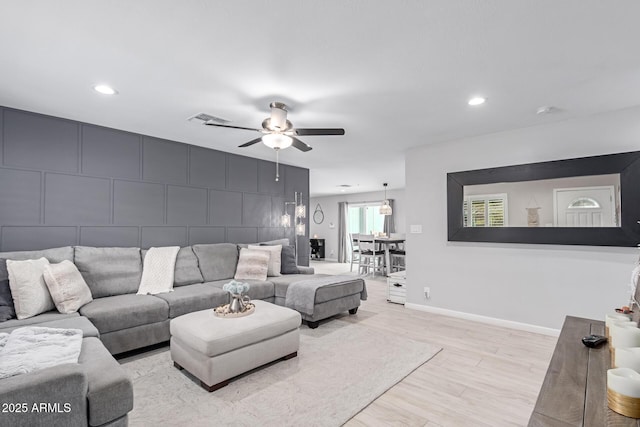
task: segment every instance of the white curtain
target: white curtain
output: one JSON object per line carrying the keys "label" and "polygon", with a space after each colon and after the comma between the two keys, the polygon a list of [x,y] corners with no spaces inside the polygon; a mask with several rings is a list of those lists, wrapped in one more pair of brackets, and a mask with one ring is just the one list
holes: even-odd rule
{"label": "white curtain", "polygon": [[347,263],[347,254],[349,253],[348,240],[348,202],[339,202],[338,205],[338,262],[343,263]]}

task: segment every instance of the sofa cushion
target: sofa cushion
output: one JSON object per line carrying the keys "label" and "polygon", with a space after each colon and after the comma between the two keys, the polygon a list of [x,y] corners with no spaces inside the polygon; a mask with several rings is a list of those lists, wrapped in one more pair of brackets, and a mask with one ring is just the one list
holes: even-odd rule
{"label": "sofa cushion", "polygon": [[[274,292],[276,297],[286,297],[287,287],[288,289],[289,284],[294,282],[311,279],[315,277],[325,277],[329,274],[317,274],[313,275],[301,274],[290,274],[278,277],[270,278],[269,280],[274,283]],[[358,277],[355,275],[354,279]]]}
{"label": "sofa cushion", "polygon": [[83,337],[94,337],[99,338],[100,334],[96,327],[85,317],[80,315],[71,317],[39,323],[37,326],[48,327],[52,328],[73,329],[79,329],[83,331]]}
{"label": "sofa cushion", "polygon": [[237,245],[229,243],[221,243],[219,244],[200,244],[192,246],[194,252],[198,259],[199,265],[204,281],[213,281],[233,278],[235,274],[239,255]]}
{"label": "sofa cushion", "polygon": [[76,317],[80,316],[78,312],[74,313],[64,314],[60,313],[56,310],[52,310],[27,319],[20,320],[16,319],[12,319],[5,322],[0,323],[0,332],[7,332],[6,328],[7,329],[12,329],[18,327],[40,324],[41,323]]}
{"label": "sofa cushion", "polygon": [[43,277],[54,303],[59,312],[64,313],[68,313],[77,312],[80,307],[87,303],[92,301],[91,291],[77,268],[71,261],[66,260],[58,263],[45,266]]}
{"label": "sofa cushion", "polygon": [[[176,261],[174,276],[174,288],[176,287],[188,285],[195,283],[200,283],[205,282],[198,266],[198,259],[193,251],[192,247],[184,247],[179,250]],[[148,250],[145,249],[141,251],[143,262]]]}
{"label": "sofa cushion", "polygon": [[192,247],[182,247],[178,253],[174,280],[174,286],[183,286],[195,283],[201,283],[205,281],[198,266],[198,259],[193,251]]}
{"label": "sofa cushion", "polygon": [[169,304],[169,317],[174,318],[190,312],[203,310],[213,308],[229,302],[229,293],[219,288],[202,283],[174,288],[174,292],[155,295],[157,298],[161,298]]}
{"label": "sofa cushion", "polygon": [[35,260],[7,260],[6,265],[9,277],[9,284],[15,308],[16,315],[19,320],[24,319],[52,310],[55,306],[42,274],[50,262],[43,257]]}
{"label": "sofa cushion", "polygon": [[88,418],[90,426],[99,426],[117,419],[125,415],[133,409],[133,387],[130,379],[124,370],[97,338],[84,338],[82,344],[82,350],[78,361],[84,368],[88,378],[88,390],[87,394],[88,408]]}
{"label": "sofa cushion", "polygon": [[287,238],[282,238],[284,239],[280,239],[262,242],[258,243],[261,245],[267,245],[271,246],[274,245],[289,246],[290,244],[289,239]]}
{"label": "sofa cushion", "polygon": [[[246,294],[252,299],[256,299],[265,300],[271,298],[275,296],[274,284],[270,279],[266,281],[253,280],[249,279],[250,280],[243,280],[242,282],[248,283],[250,287],[249,291]],[[217,288],[222,289],[223,285],[229,282],[229,280],[221,280],[223,281],[207,282],[206,284]],[[228,294],[225,290],[224,292]]]}
{"label": "sofa cushion", "polygon": [[139,248],[104,248],[77,246],[75,250],[75,263],[91,290],[93,298],[99,298],[109,296],[136,293],[141,280],[142,270],[142,262]]}
{"label": "sofa cushion", "polygon": [[133,327],[167,320],[169,315],[169,307],[166,301],[157,297],[148,295],[125,294],[96,299],[82,307],[79,313],[88,318],[97,327],[101,334]]}
{"label": "sofa cushion", "polygon": [[52,263],[57,263],[66,260],[73,261],[74,253],[73,247],[68,247],[54,248],[45,250],[33,251],[0,252],[0,322],[10,319],[15,318],[15,312],[8,279],[8,273],[6,267],[6,259],[16,260],[37,259],[43,257],[47,258]]}
{"label": "sofa cushion", "polygon": [[[6,282],[0,281],[0,324],[3,322],[13,318],[15,318],[15,310],[12,297],[10,288],[7,280]],[[0,263],[5,263],[6,261],[0,258]]]}

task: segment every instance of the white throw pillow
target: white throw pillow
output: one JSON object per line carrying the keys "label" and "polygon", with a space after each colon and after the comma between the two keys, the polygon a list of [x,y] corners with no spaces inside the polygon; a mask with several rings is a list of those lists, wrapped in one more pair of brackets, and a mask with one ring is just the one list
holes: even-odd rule
{"label": "white throw pillow", "polygon": [[8,260],[6,262],[9,280],[9,284],[13,298],[17,319],[25,319],[54,309],[55,307],[52,299],[43,277],[44,268],[50,263],[47,259],[43,257],[36,260],[24,260],[20,261]]}
{"label": "white throw pillow", "polygon": [[77,312],[79,308],[93,300],[90,289],[76,266],[71,261],[65,260],[57,264],[50,264],[45,267],[43,275],[46,285],[51,295],[53,302],[60,313],[72,313]]}
{"label": "white throw pillow", "polygon": [[276,277],[281,275],[281,255],[282,247],[281,245],[267,246],[261,246],[249,245],[247,249],[254,250],[259,250],[267,252],[270,254],[270,260],[269,260],[267,276]]}
{"label": "white throw pillow", "polygon": [[150,248],[145,255],[141,280],[137,294],[140,295],[165,293],[173,291],[173,287],[177,255],[180,247],[175,246],[171,247],[162,247],[158,248],[154,247]]}
{"label": "white throw pillow", "polygon": [[251,279],[265,281],[267,277],[268,265],[270,256],[268,252],[259,250],[253,250],[245,248],[241,248],[235,275],[233,279],[240,280],[249,280]]}

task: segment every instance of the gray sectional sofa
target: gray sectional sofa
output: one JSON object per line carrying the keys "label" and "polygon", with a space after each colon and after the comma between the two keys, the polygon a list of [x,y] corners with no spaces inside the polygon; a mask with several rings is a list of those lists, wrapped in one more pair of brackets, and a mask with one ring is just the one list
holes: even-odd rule
{"label": "gray sectional sofa", "polygon": [[[53,263],[68,260],[74,262],[91,290],[93,301],[81,307],[79,313],[63,314],[53,311],[22,320],[12,319],[0,323],[0,333],[28,325],[82,329],[84,336],[79,365],[64,365],[0,380],[0,403],[22,400],[29,402],[75,402],[74,410],[68,413],[47,414],[48,418],[40,414],[11,414],[6,420],[12,425],[63,425],[120,426],[127,425],[127,414],[133,407],[133,394],[131,382],[112,355],[168,341],[170,320],[186,313],[207,309],[229,302],[229,294],[221,288],[234,276],[238,259],[239,245],[224,243],[196,245],[181,248],[177,256],[173,292],[154,295],[136,295],[142,273],[143,262],[146,251],[138,248],[102,248],[78,246],[34,251],[0,253],[0,284],[8,280],[5,259],[21,260],[44,257]],[[303,317],[317,327],[317,321],[347,310],[354,314],[360,304],[360,293],[364,291],[364,281],[357,279],[345,286],[331,288],[317,294],[314,315]],[[306,278],[325,276],[315,275],[311,267],[299,267],[299,273],[272,277],[265,281],[248,281],[251,287],[248,293],[251,297],[284,306],[288,285]],[[273,244],[289,244],[285,241],[265,242]]]}

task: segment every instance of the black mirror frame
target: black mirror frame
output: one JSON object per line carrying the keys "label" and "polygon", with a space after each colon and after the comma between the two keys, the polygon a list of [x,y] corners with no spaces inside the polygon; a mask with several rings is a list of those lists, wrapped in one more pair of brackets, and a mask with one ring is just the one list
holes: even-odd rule
{"label": "black mirror frame", "polygon": [[[579,158],[451,173],[447,173],[448,241],[511,243],[609,246],[634,247],[640,243],[640,151]],[[564,227],[463,227],[463,186],[470,185],[525,181],[592,175],[614,174],[620,173],[621,227],[602,227],[586,228]]]}

